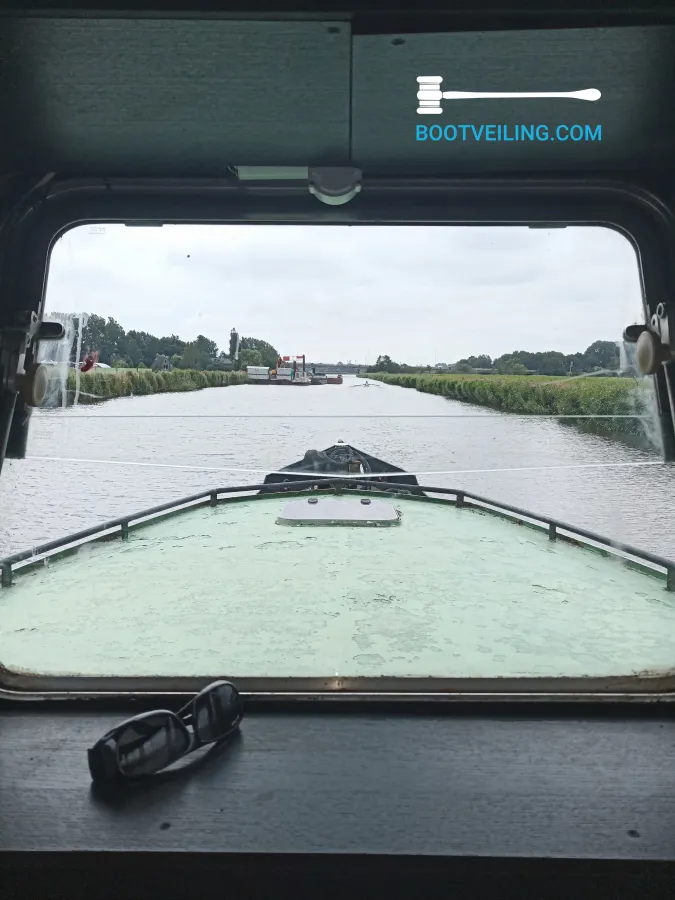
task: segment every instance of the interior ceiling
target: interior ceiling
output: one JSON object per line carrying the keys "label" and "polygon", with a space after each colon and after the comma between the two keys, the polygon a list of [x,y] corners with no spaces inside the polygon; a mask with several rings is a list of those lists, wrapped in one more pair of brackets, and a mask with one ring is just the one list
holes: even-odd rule
{"label": "interior ceiling", "polygon": [[[16,172],[133,176],[223,176],[231,165],[359,165],[366,174],[437,175],[654,168],[670,166],[675,148],[675,26],[666,25],[544,30],[512,30],[454,33],[355,34],[345,18],[321,21],[264,21],[72,16],[59,18],[5,17],[0,30],[0,170]],[[475,124],[577,124],[603,127],[601,142],[421,142],[414,139],[417,124]],[[568,100],[445,101],[442,116],[417,116],[417,75],[442,75],[444,89],[480,91],[564,91],[599,88],[603,98],[596,103]]]}

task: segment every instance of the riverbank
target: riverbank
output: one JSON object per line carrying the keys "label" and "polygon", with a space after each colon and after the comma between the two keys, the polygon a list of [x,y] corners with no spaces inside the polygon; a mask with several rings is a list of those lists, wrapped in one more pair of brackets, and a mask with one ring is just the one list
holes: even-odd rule
{"label": "riverbank", "polygon": [[[247,379],[247,372],[209,371],[198,371],[175,369],[168,371],[160,371],[124,369],[99,370],[79,374],[79,385],[78,404],[95,403],[117,398],[164,393],[178,393],[245,383]],[[63,384],[57,376],[52,382],[45,406],[61,405]],[[69,370],[66,381],[67,405],[72,405],[78,389],[76,372]]]}
{"label": "riverbank", "polygon": [[[405,374],[367,373],[367,378],[440,396],[513,414],[572,417],[561,419],[561,423],[574,425],[588,431],[610,437],[623,438],[658,449],[660,442],[652,411],[654,407],[651,381],[614,377],[583,377],[470,375],[450,374]],[[610,418],[584,419],[587,416],[605,416]]]}

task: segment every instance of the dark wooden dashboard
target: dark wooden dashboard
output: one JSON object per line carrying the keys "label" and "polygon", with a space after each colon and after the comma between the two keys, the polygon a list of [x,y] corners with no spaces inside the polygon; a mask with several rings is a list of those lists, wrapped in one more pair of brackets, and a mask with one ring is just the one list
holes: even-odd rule
{"label": "dark wooden dashboard", "polygon": [[667,711],[502,712],[404,708],[381,710],[301,707],[297,710],[250,709],[234,741],[145,784],[130,788],[95,789],[90,782],[85,751],[107,728],[130,713],[89,710],[40,710],[22,705],[0,709],[0,897],[143,898],[217,896],[408,896],[413,895],[480,898],[675,897],[675,722]]}

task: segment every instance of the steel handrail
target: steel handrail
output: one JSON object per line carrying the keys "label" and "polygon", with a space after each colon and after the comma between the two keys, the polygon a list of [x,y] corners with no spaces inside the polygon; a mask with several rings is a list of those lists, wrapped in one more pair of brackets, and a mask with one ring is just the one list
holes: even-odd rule
{"label": "steel handrail", "polygon": [[75,544],[98,539],[108,532],[118,529],[121,537],[127,537],[130,528],[143,524],[142,520],[155,517],[162,513],[176,513],[188,506],[198,506],[202,500],[214,506],[231,498],[227,496],[219,500],[220,495],[243,494],[264,491],[249,499],[261,499],[279,494],[298,493],[320,486],[333,490],[347,487],[364,490],[374,480],[378,487],[394,489],[400,493],[410,494],[412,499],[425,499],[418,494],[436,494],[455,497],[455,506],[460,507],[482,504],[499,512],[506,512],[531,521],[537,527],[547,527],[550,540],[569,540],[564,532],[602,546],[617,556],[622,553],[666,570],[667,590],[675,592],[675,562],[666,558],[614,540],[554,518],[539,515],[512,505],[492,500],[465,490],[432,486],[410,486],[400,482],[383,480],[383,475],[374,474],[357,478],[345,478],[323,475],[305,480],[292,480],[270,484],[240,485],[212,489],[152,507],[130,515],[118,517],[72,534],[11,555],[0,560],[1,583],[3,587],[11,586],[13,569],[21,563],[33,560],[39,562],[63,549]]}

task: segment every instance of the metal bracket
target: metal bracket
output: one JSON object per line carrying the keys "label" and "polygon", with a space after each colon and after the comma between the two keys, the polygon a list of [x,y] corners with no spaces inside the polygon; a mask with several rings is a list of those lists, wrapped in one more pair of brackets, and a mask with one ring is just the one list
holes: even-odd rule
{"label": "metal bracket", "polygon": [[32,408],[42,405],[48,386],[49,378],[46,368],[35,361],[35,351],[40,340],[61,340],[66,332],[61,322],[41,322],[36,312],[23,310],[15,313],[10,322],[0,329],[0,469],[5,457],[22,459],[25,454],[29,421]]}
{"label": "metal bracket", "polygon": [[64,338],[65,330],[63,324],[55,321],[41,322],[34,311],[21,311],[16,313],[12,322],[8,325],[0,329],[0,386],[3,391],[19,393],[24,401],[31,405],[40,405],[29,402],[34,392],[27,389],[27,381],[33,382],[39,377],[37,372],[40,367],[34,362],[34,351],[38,342],[42,340],[56,341]]}
{"label": "metal bracket", "polygon": [[316,167],[232,166],[232,170],[240,182],[281,182],[291,183],[295,182],[306,183],[310,193],[323,203],[332,206],[345,204],[354,198],[362,189],[362,171],[354,167]]}
{"label": "metal bracket", "polygon": [[626,343],[636,344],[636,360],[638,367],[644,375],[655,375],[662,364],[675,360],[675,348],[672,343],[675,338],[675,307],[671,304],[659,303],[654,314],[651,318],[649,325],[636,325],[628,326],[624,331],[623,338]]}
{"label": "metal bracket", "polygon": [[351,167],[336,167],[310,168],[308,174],[308,185],[310,193],[322,202],[328,205],[342,205],[353,199],[362,190],[362,170]]}

